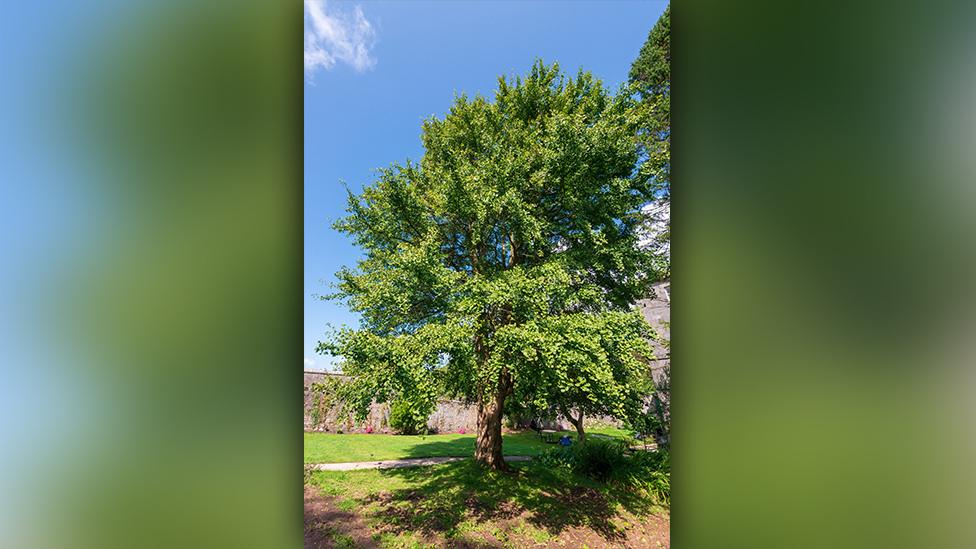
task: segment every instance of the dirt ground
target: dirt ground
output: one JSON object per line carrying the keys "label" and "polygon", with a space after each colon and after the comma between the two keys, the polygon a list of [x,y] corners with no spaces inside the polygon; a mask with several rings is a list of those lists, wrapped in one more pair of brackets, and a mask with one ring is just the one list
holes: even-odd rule
{"label": "dirt ground", "polygon": [[[548,539],[542,540],[525,533],[523,529],[530,511],[513,508],[478,530],[470,532],[462,539],[450,539],[436,535],[428,535],[415,540],[425,546],[459,548],[517,548],[530,547],[545,548],[549,547],[572,548],[670,548],[670,528],[668,515],[650,515],[635,521],[628,521],[619,534],[608,540],[605,534],[588,527],[570,526],[558,532],[551,532]],[[378,541],[385,529],[377,530],[369,526],[364,518],[354,510],[344,512],[336,506],[337,498],[320,494],[316,488],[306,486],[304,494],[304,545],[306,549],[331,548],[376,548],[388,546]]]}
{"label": "dirt ground", "polygon": [[372,532],[359,515],[354,512],[341,511],[335,505],[335,498],[323,496],[314,488],[306,486],[304,492],[304,548],[332,548],[338,546],[335,542],[336,533],[351,538],[352,546],[371,549],[381,547],[378,543],[372,539]]}

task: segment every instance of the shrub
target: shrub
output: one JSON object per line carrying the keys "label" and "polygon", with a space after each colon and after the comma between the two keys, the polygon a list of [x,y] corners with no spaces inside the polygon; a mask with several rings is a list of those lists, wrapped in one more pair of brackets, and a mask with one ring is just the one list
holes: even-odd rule
{"label": "shrub", "polygon": [[579,445],[549,448],[534,459],[549,469],[565,469],[592,479],[642,491],[648,495],[656,504],[670,506],[670,455],[665,449],[651,452],[638,452],[631,457],[625,454],[626,444],[616,440],[592,439]]}
{"label": "shrub", "polygon": [[601,481],[606,481],[612,478],[616,472],[626,466],[627,459],[624,446],[620,441],[595,438],[576,446],[573,466],[574,472],[593,479]]}
{"label": "shrub", "polygon": [[390,427],[402,434],[425,434],[427,430],[427,424],[428,416],[417,412],[408,401],[402,400],[394,400],[390,406],[389,423]]}
{"label": "shrub", "polygon": [[534,459],[546,467],[554,469],[561,468],[572,469],[576,460],[574,447],[560,447],[548,448]]}
{"label": "shrub", "polygon": [[658,504],[670,506],[670,453],[664,449],[652,452],[639,452],[630,459],[626,466],[618,471],[614,480],[627,485],[643,490]]}

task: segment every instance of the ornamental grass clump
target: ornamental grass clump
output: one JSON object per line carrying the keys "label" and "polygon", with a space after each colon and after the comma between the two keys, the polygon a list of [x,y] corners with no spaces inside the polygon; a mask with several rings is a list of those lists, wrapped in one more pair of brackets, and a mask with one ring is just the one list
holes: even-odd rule
{"label": "ornamental grass clump", "polygon": [[593,439],[576,446],[573,468],[576,473],[601,482],[606,482],[619,475],[621,470],[627,467],[627,458],[624,445],[618,441],[605,439]]}
{"label": "ornamental grass clump", "polygon": [[554,447],[543,452],[534,459],[549,469],[570,471],[576,474],[613,486],[635,490],[647,495],[655,504],[670,507],[670,454],[667,450],[649,451],[640,451],[628,456],[625,441],[600,439],[592,439],[582,444],[565,447]]}
{"label": "ornamental grass clump", "polygon": [[569,447],[557,446],[546,450],[539,455],[534,460],[551,469],[565,469],[572,470],[575,462],[575,447]]}
{"label": "ornamental grass clump", "polygon": [[670,453],[666,450],[659,450],[655,451],[641,451],[629,458],[625,467],[619,469],[614,476],[615,482],[642,490],[651,497],[654,502],[660,505],[670,506]]}

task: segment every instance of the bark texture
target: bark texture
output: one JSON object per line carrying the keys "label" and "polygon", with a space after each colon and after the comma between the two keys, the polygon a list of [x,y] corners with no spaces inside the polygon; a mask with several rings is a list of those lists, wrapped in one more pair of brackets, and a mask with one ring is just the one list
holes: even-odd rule
{"label": "bark texture", "polygon": [[496,470],[509,470],[503,458],[502,439],[502,418],[504,411],[504,402],[512,387],[511,379],[507,372],[503,370],[497,385],[492,393],[483,398],[479,399],[475,459],[486,467]]}
{"label": "bark texture", "polygon": [[475,457],[477,461],[492,469],[501,470],[506,470],[507,466],[503,460],[501,426],[502,426],[503,396],[496,395],[495,399],[479,403],[478,410],[478,424]]}

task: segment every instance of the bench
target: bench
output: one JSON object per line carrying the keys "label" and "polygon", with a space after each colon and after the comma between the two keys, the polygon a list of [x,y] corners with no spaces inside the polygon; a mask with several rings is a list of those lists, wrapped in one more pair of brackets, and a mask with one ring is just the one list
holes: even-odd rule
{"label": "bench", "polygon": [[557,442],[556,436],[558,433],[557,431],[549,429],[541,429],[537,432],[539,432],[540,436],[544,442],[552,444]]}

